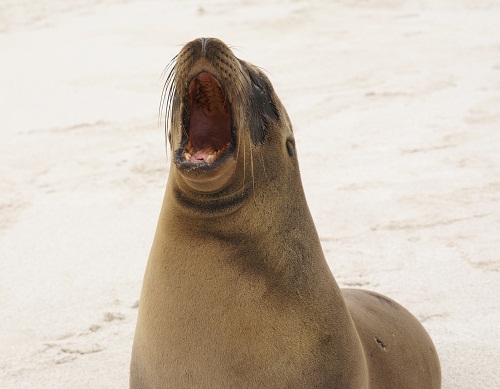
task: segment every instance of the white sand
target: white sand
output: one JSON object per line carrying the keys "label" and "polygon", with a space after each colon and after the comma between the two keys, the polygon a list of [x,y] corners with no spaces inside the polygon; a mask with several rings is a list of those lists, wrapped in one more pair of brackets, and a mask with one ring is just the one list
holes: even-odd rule
{"label": "white sand", "polygon": [[494,0],[262,1],[76,1],[48,0],[36,2],[13,0],[0,3],[0,388],[126,388],[128,383],[128,366],[142,278],[167,176],[162,128],[157,126],[157,110],[161,88],[160,73],[182,44],[198,36],[216,36],[235,46],[236,55],[266,68],[294,123],[305,190],[329,263],[340,285],[365,287],[389,295],[410,309],[423,323],[434,340],[442,362],[444,388],[500,388],[500,3]]}

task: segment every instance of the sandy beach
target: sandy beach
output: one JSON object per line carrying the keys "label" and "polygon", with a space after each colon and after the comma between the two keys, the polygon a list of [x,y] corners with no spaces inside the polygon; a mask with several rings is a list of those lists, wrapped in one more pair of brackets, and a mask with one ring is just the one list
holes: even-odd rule
{"label": "sandy beach", "polygon": [[182,1],[17,1],[7,0],[0,3],[0,345],[0,388],[128,388],[128,370],[142,279],[163,196],[168,170],[163,126],[158,121],[163,69],[184,43],[200,36],[218,37],[232,46],[236,55],[266,69],[293,122],[304,187],[330,268],[341,287],[360,287],[386,294],[408,308],[424,325],[436,345],[442,365],[443,389],[500,389],[500,2],[492,0],[463,1],[367,0]]}

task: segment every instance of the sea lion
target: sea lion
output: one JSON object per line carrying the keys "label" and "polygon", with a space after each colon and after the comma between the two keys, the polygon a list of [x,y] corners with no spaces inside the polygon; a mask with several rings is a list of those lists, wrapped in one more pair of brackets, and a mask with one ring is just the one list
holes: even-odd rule
{"label": "sea lion", "polygon": [[176,58],[166,82],[163,99],[167,101],[171,163],[165,194],[142,288],[131,362],[130,388],[398,388],[440,388],[440,366],[434,345],[423,327],[409,312],[393,301],[376,293],[354,289],[340,290],[329,269],[303,192],[291,122],[266,75],[257,67],[238,59],[221,40],[201,38],[186,44]]}

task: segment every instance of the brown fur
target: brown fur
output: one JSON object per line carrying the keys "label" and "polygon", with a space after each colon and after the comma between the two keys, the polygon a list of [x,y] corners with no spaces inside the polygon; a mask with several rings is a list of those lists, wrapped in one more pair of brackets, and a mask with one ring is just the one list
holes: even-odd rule
{"label": "brown fur", "polygon": [[[188,43],[179,54],[170,82],[171,128],[172,161],[164,200],[144,279],[131,362],[130,387],[134,389],[155,388],[418,388],[440,388],[440,366],[432,341],[418,321],[402,307],[383,296],[360,290],[340,290],[329,270],[304,196],[289,118],[266,76],[256,67],[236,58],[225,44],[218,40],[199,39]],[[233,151],[215,167],[182,165],[176,151],[185,140],[188,130],[183,119],[187,109],[185,94],[190,80],[202,71],[210,72],[220,82],[231,105],[233,125]]]}

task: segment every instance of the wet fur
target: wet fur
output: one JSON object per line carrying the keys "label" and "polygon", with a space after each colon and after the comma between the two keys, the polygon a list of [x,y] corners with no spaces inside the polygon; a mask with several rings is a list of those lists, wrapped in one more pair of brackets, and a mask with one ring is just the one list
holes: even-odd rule
{"label": "wet fur", "polygon": [[[155,388],[419,388],[440,388],[440,368],[435,348],[425,330],[411,314],[392,300],[372,292],[350,289],[341,292],[329,270],[303,192],[291,123],[270,82],[260,69],[235,57],[227,46],[220,41],[199,39],[188,43],[178,56],[167,79],[164,108],[169,112],[172,163],[162,208],[144,279],[131,362],[130,387],[134,389]],[[194,190],[189,181],[198,171],[184,172],[175,161],[175,153],[187,131],[184,116],[186,108],[184,91],[192,75],[202,70],[212,72],[223,85],[233,110],[235,154],[230,157],[233,164],[223,164],[221,169],[227,179],[219,179],[217,169],[210,170],[216,179],[205,191]]]}

